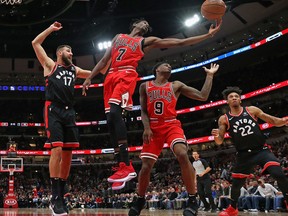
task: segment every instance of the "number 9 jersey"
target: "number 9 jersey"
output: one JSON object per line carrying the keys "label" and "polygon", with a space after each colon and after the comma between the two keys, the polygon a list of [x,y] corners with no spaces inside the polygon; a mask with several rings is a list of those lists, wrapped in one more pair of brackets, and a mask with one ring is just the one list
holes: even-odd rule
{"label": "number 9 jersey", "polygon": [[174,93],[172,85],[172,82],[168,82],[163,85],[160,86],[156,85],[154,81],[150,81],[146,82],[147,104],[147,111],[151,122],[152,121],[168,121],[176,118],[177,114],[176,113],[176,107],[177,99]]}

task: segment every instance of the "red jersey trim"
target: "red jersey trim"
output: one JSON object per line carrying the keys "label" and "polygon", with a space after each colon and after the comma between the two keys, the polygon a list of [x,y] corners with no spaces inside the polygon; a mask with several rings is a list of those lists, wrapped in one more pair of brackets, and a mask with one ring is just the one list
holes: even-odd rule
{"label": "red jersey trim", "polygon": [[255,118],[250,112],[247,108],[246,106],[245,109],[250,116],[257,122],[258,120],[258,118]]}
{"label": "red jersey trim", "polygon": [[51,71],[50,72],[46,77],[49,77],[50,76],[55,72],[58,65],[58,64],[56,61],[55,64]]}
{"label": "red jersey trim", "polygon": [[126,70],[131,70],[136,71],[135,67],[129,65],[127,66],[123,66],[111,68],[109,69],[109,73],[114,72],[112,71]]}
{"label": "red jersey trim", "polygon": [[234,117],[238,117],[243,113],[244,109],[244,107],[242,107],[242,109],[239,114],[235,115],[230,112],[232,111],[229,111],[229,114]]}
{"label": "red jersey trim", "polygon": [[232,173],[232,178],[239,178],[237,179],[241,178],[239,179],[247,178],[251,178],[254,176],[250,174],[235,173]]}
{"label": "red jersey trim", "polygon": [[56,62],[55,63],[55,64],[51,71],[46,77],[48,77],[52,75],[55,71],[58,65],[63,66],[61,67],[67,68],[73,66],[75,67],[76,76],[77,78],[77,67],[73,64],[67,66],[60,64]]}
{"label": "red jersey trim", "polygon": [[48,116],[48,108],[51,104],[51,101],[45,101],[45,105],[44,116],[45,120],[44,118],[45,122],[45,127],[47,130],[49,125]]}
{"label": "red jersey trim", "polygon": [[267,162],[264,166],[261,173],[264,173],[267,168],[271,166],[280,166],[280,163],[275,161],[269,161],[271,162]]}
{"label": "red jersey trim", "polygon": [[158,157],[157,155],[150,153],[141,153],[139,157],[142,159],[143,158],[147,158],[152,159],[156,161],[157,161]]}

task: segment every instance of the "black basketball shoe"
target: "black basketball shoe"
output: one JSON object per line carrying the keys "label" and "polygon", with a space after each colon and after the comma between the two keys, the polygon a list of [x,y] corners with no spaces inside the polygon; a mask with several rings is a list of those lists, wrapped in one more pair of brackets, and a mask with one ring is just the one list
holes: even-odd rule
{"label": "black basketball shoe", "polygon": [[145,198],[140,198],[138,197],[137,199],[132,205],[129,211],[128,215],[131,216],[139,216],[142,209],[144,208],[146,200],[145,202]]}
{"label": "black basketball shoe", "polygon": [[188,201],[187,206],[184,210],[183,212],[183,216],[197,216],[198,210],[198,206],[197,201],[195,196],[191,197],[189,197]]}

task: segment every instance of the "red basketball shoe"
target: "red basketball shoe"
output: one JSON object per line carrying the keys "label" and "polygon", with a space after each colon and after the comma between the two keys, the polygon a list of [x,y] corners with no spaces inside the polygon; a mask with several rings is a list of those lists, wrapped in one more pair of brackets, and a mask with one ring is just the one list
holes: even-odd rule
{"label": "red basketball shoe", "polygon": [[129,181],[137,176],[137,175],[133,167],[131,161],[129,166],[127,166],[124,162],[120,162],[119,165],[119,167],[115,168],[116,172],[106,180],[109,182],[125,182]]}
{"label": "red basketball shoe", "polygon": [[229,207],[225,210],[220,212],[218,216],[238,216],[238,210],[233,208],[230,204]]}
{"label": "red basketball shoe", "polygon": [[113,182],[112,186],[112,190],[119,190],[125,187],[126,182]]}

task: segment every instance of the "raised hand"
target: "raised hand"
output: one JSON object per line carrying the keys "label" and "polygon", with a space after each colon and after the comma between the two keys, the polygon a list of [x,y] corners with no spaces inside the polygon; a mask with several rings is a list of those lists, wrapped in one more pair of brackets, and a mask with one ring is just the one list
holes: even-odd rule
{"label": "raised hand", "polygon": [[56,21],[50,26],[53,30],[53,31],[57,31],[63,28],[61,23],[60,23]]}
{"label": "raised hand", "polygon": [[211,25],[208,33],[209,33],[212,38],[220,29],[222,24],[222,19],[218,19],[217,21],[216,19],[216,26],[212,25],[214,24]]}
{"label": "raised hand", "polygon": [[211,62],[210,69],[206,68],[205,66],[203,67],[206,73],[209,74],[213,75],[218,71],[219,67],[219,65],[214,63],[212,63]]}

